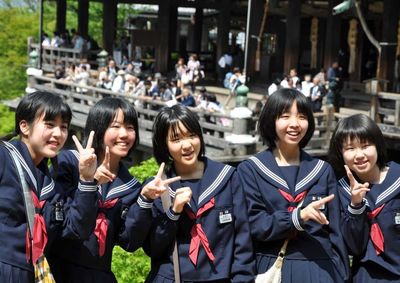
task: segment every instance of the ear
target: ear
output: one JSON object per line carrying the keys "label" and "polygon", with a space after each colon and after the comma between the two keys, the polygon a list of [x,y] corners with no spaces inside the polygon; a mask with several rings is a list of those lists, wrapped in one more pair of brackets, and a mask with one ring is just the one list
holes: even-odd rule
{"label": "ear", "polygon": [[19,126],[21,134],[25,136],[28,136],[30,131],[30,127],[27,121],[26,120],[22,120],[19,122]]}

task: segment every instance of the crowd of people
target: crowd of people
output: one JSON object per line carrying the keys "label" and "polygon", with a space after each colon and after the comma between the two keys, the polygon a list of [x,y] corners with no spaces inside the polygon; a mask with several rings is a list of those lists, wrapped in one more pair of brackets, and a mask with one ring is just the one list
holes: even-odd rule
{"label": "crowd of people", "polygon": [[302,93],[308,98],[312,105],[314,112],[321,112],[324,105],[334,107],[335,111],[338,112],[340,108],[341,100],[340,92],[342,88],[341,68],[336,60],[328,69],[328,71],[322,68],[320,71],[313,76],[310,74],[305,74],[302,80],[298,75],[297,70],[293,68],[289,70],[288,75],[276,76],[268,87],[267,90],[268,95],[270,95],[279,89],[286,88],[296,89]]}
{"label": "crowd of people", "polygon": [[[399,163],[388,162],[384,138],[378,126],[367,116],[359,114],[340,120],[331,139],[328,162],[312,157],[303,150],[313,135],[315,127],[312,105],[304,94],[293,88],[280,88],[268,97],[258,119],[258,131],[268,148],[242,162],[236,168],[213,160],[205,156],[205,141],[197,115],[184,105],[178,104],[160,109],[153,125],[153,154],[160,167],[157,174],[141,184],[127,169],[121,160],[135,150],[140,136],[137,113],[133,104],[122,98],[104,97],[91,108],[85,125],[82,143],[73,135],[76,150],[62,149],[67,137],[72,115],[70,108],[59,96],[41,91],[24,96],[16,109],[15,134],[19,139],[1,141],[0,156],[3,161],[0,166],[0,231],[0,282],[35,282],[33,266],[42,256],[46,256],[56,282],[117,282],[111,268],[113,246],[118,245],[130,252],[142,247],[151,260],[151,269],[145,282],[269,282],[273,273],[280,271],[280,282],[340,282],[371,283],[398,282],[400,275],[399,214]],[[34,204],[34,226],[31,234],[26,198]],[[30,193],[22,194],[26,181]],[[19,175],[17,163],[23,170]],[[353,259],[350,267],[349,254]]]}

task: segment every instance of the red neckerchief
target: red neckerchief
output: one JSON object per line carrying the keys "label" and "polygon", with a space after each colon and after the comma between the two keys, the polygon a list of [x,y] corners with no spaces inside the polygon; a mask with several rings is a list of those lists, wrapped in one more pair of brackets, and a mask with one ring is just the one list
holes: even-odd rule
{"label": "red neckerchief", "polygon": [[375,218],[376,218],[383,208],[385,204],[382,204],[382,205],[376,208],[371,212],[368,213],[368,217],[371,221],[372,225],[371,226],[370,235],[371,239],[376,251],[377,256],[378,255],[384,251],[384,239],[383,234],[380,227]]}
{"label": "red neckerchief", "polygon": [[[34,218],[34,223],[32,239],[32,256],[31,253],[31,240],[29,228],[27,229],[26,236],[26,257],[28,263],[31,258],[33,263],[37,263],[36,262],[41,255],[43,255],[45,247],[47,243],[48,239],[44,217],[40,213],[35,213]],[[46,201],[47,200],[40,201],[36,195],[33,191],[31,191],[32,201],[35,209],[40,211],[43,207]]]}
{"label": "red neckerchief", "polygon": [[[196,265],[200,246],[200,242],[202,244],[208,257],[211,261],[215,261],[215,257],[211,251],[207,237],[200,223],[195,223],[191,230],[191,240],[189,250],[189,255],[190,259],[194,265]],[[188,215],[190,219],[194,220],[199,219],[202,215],[204,213],[213,207],[215,203],[215,198],[213,197],[210,201],[203,205],[198,211],[196,215],[189,209],[184,209]]]}
{"label": "red neckerchief", "polygon": [[279,192],[288,202],[289,203],[288,212],[291,212],[297,207],[298,203],[304,199],[307,193],[307,191],[304,191],[296,196],[295,198],[290,194],[281,189],[279,189]]}
{"label": "red neckerchief", "polygon": [[[105,247],[108,228],[108,223],[105,215],[103,212],[99,212],[96,219],[96,224],[95,228],[94,233],[97,238],[97,239],[99,246],[99,256],[103,256],[105,251]],[[98,202],[99,208],[103,208],[106,209],[114,207],[118,200],[118,198],[115,199],[109,200],[108,200],[104,202],[100,201]]]}

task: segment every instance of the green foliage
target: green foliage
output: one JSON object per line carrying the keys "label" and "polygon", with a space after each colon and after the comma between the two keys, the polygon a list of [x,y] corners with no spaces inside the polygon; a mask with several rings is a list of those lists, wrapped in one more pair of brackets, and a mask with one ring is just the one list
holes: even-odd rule
{"label": "green foliage", "polygon": [[149,259],[141,249],[136,251],[134,254],[126,252],[117,246],[113,249],[112,269],[119,283],[140,283],[144,282],[147,275],[150,269],[150,263]]}
{"label": "green foliage", "polygon": [[141,162],[139,166],[134,166],[129,169],[129,172],[137,179],[141,182],[152,176],[156,175],[159,167],[155,159],[151,158],[149,159]]}
{"label": "green foliage", "polygon": [[27,38],[38,34],[37,26],[38,20],[38,14],[28,11],[28,9],[18,8],[13,8],[11,9],[0,9],[0,55],[0,99],[6,99],[23,94],[26,86],[25,65],[27,62]]}
{"label": "green foliage", "polygon": [[10,111],[7,106],[0,104],[0,136],[3,136],[12,132],[13,132],[14,128],[15,120],[15,116],[14,112]]}

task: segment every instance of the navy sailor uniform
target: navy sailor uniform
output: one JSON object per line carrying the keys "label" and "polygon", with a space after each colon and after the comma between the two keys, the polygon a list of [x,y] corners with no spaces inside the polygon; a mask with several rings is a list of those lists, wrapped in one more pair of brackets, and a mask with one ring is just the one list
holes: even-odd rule
{"label": "navy sailor uniform", "polygon": [[323,161],[312,157],[301,150],[300,163],[295,182],[287,182],[283,169],[279,167],[271,150],[266,150],[242,162],[237,169],[244,188],[248,206],[250,227],[256,258],[256,273],[261,274],[267,271],[276,259],[285,239],[290,238],[287,249],[282,271],[282,282],[343,282],[349,277],[348,258],[340,227],[340,210],[339,197],[335,198],[321,209],[329,221],[329,226],[320,224],[314,221],[303,222],[300,217],[300,210],[296,206],[302,201],[301,209],[305,207],[311,202],[332,194],[337,195],[337,185],[334,173],[330,165]]}
{"label": "navy sailor uniform", "polygon": [[351,198],[350,186],[347,177],[344,177],[339,180],[339,191],[344,212],[343,234],[350,253],[354,256],[353,261],[353,282],[400,282],[400,165],[394,162],[388,162],[389,169],[385,178],[381,184],[370,184],[370,190],[365,197],[363,203],[360,207],[354,207],[350,206]]}
{"label": "navy sailor uniform", "polygon": [[[146,252],[151,258],[151,270],[146,282],[174,282],[174,273],[172,259],[173,246],[176,239],[178,248],[181,279],[182,282],[254,282],[254,264],[251,241],[243,192],[236,172],[233,167],[216,162],[206,158],[204,162],[204,172],[201,180],[179,181],[170,184],[170,194],[172,199],[177,189],[189,184],[193,192],[190,204],[185,206],[181,214],[176,214],[170,209],[164,214],[160,198],[155,200],[153,210],[153,226],[147,243],[144,247]],[[166,173],[168,179],[177,175],[173,168]]]}
{"label": "navy sailor uniform", "polygon": [[[0,282],[34,282],[32,259],[39,254],[31,249],[30,241],[26,241],[28,228],[23,193],[20,183],[19,175],[11,157],[9,149],[15,153],[24,171],[25,178],[36,204],[37,221],[35,221],[35,227],[41,231],[43,241],[37,241],[34,236],[34,242],[41,246],[38,252],[42,253],[42,247],[46,255],[52,247],[52,243],[59,234],[72,238],[81,239],[89,236],[88,222],[94,220],[96,216],[93,210],[97,202],[96,188],[88,183],[80,184],[77,190],[76,200],[68,206],[62,202],[57,186],[50,174],[47,165],[48,159],[43,159],[36,167],[26,145],[20,141],[14,141],[9,143],[4,143],[0,148],[0,203]],[[56,208],[64,217],[55,217]]]}
{"label": "navy sailor uniform", "polygon": [[[90,224],[91,232],[88,238],[84,241],[78,241],[74,239],[60,238],[56,241],[49,260],[53,273],[57,282],[117,282],[111,270],[112,251],[115,245],[120,245],[125,251],[134,251],[142,246],[151,225],[152,216],[151,211],[152,203],[139,196],[141,189],[141,184],[131,175],[126,167],[120,162],[117,177],[113,182],[100,185],[97,187],[99,199],[98,204],[98,209],[94,208],[97,218]],[[74,150],[64,150],[57,156],[59,161],[56,179],[63,187],[66,203],[73,201],[76,195],[76,185],[79,181],[79,153]]]}

